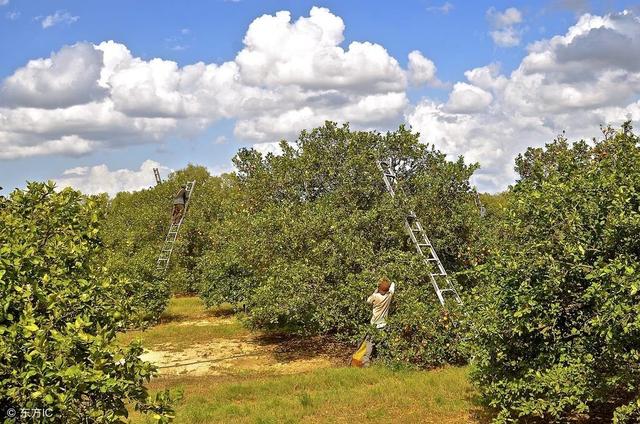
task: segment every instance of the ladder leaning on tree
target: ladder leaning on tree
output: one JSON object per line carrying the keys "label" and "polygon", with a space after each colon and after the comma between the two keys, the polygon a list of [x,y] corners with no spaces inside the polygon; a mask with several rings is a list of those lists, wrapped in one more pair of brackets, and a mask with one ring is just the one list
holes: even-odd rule
{"label": "ladder leaning on tree", "polygon": [[[439,258],[424,229],[415,212],[411,210],[406,214],[404,225],[406,230],[415,246],[417,253],[422,256],[425,263],[429,269],[430,280],[441,304],[444,308],[445,304],[444,294],[451,294],[458,304],[462,304],[461,299]],[[390,195],[395,198],[397,191],[401,189],[398,184],[398,178],[393,165],[391,157],[390,159],[377,161],[378,168],[382,173],[386,188]],[[445,288],[440,288],[442,284]]]}
{"label": "ladder leaning on tree", "polygon": [[157,168],[153,168],[154,176],[155,176],[156,184],[157,185],[161,183],[162,183],[161,177],[160,176],[159,169]]}
{"label": "ladder leaning on tree", "polygon": [[187,183],[185,189],[187,198],[180,219],[176,224],[172,222],[166,237],[161,251],[156,263],[156,271],[165,272],[168,267],[171,254],[176,242],[179,230],[184,220],[196,181],[195,180]]}

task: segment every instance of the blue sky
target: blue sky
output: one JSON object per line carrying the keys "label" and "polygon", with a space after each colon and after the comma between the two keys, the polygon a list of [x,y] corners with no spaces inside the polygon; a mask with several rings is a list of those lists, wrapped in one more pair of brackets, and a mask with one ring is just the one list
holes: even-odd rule
{"label": "blue sky", "polygon": [[[596,65],[567,31],[577,24],[581,39],[603,41],[598,29],[607,28],[607,48],[626,47],[620,36],[629,38],[633,47],[637,41],[637,8],[634,1],[412,1],[230,1],[216,0],[183,2],[165,1],[64,1],[0,0],[0,117],[0,153],[0,185],[8,189],[24,186],[24,181],[51,179],[89,191],[135,189],[151,183],[153,176],[140,166],[150,159],[166,172],[193,163],[205,165],[215,172],[229,169],[230,159],[239,147],[256,145],[264,151],[274,149],[268,143],[293,134],[310,121],[300,111],[337,120],[349,115],[356,127],[387,129],[407,121],[422,133],[433,131],[433,136],[424,138],[453,156],[461,154],[483,164],[484,173],[476,180],[481,189],[497,191],[513,180],[513,155],[531,145],[540,145],[562,129],[576,130],[568,135],[583,136],[582,130],[596,128],[603,121],[619,122],[618,115],[635,117],[639,88],[631,84],[638,70],[624,62]],[[335,44],[349,54],[350,42],[370,42],[383,48],[395,65],[379,70],[361,85],[347,74],[348,83],[339,82],[329,71],[315,70],[301,82],[288,74],[273,75],[264,83],[256,79],[262,70],[250,66],[253,60],[278,53],[253,48],[247,61],[235,61],[251,23],[264,14],[274,16],[277,11],[290,11],[290,25],[309,16],[313,6],[329,9],[313,26],[309,38],[323,31],[333,31],[334,17],[343,21],[342,41]],[[127,84],[127,73],[94,88],[73,61],[109,39],[128,49],[130,56],[154,70],[153,58],[177,62],[176,76],[185,67],[196,63],[213,64],[234,63],[238,87],[221,94],[201,81],[197,93],[177,85],[172,93],[161,92],[150,104],[162,103],[163,94],[181,103],[170,111],[145,112],[143,105],[125,102],[153,94],[137,92]],[[575,47],[571,62],[594,70],[593,80],[585,82],[575,75],[575,67],[557,59],[516,75],[511,74],[535,59],[526,47],[554,36],[566,37],[560,44],[542,46],[538,49],[555,57]],[[630,96],[620,94],[602,99],[574,99],[586,86],[611,92],[607,77],[613,69],[626,74]],[[30,60],[46,58],[79,43],[90,47],[73,49],[53,69],[21,72]],[[87,102],[115,104],[119,123],[91,122],[94,109],[83,113]],[[435,75],[416,77],[407,55],[416,50],[437,68]],[[183,110],[194,96],[205,105],[221,97],[234,98],[209,114],[203,106],[192,112]],[[255,98],[291,106],[275,113],[272,107],[249,109],[237,105],[254,104]],[[364,69],[373,67],[379,51],[367,46],[362,49]],[[314,108],[317,99],[330,103],[339,94],[342,112]],[[539,89],[540,105],[518,101],[518,89],[527,95]],[[490,81],[470,78],[464,73],[473,69],[490,74]],[[482,134],[482,122],[509,129],[492,134]],[[545,82],[563,71],[563,77],[547,86],[530,76],[535,70]],[[585,12],[614,23],[581,20]],[[257,40],[276,31],[266,25],[257,33]],[[51,96],[52,103],[42,106],[35,96]],[[272,28],[289,29],[292,38],[301,34],[281,23]],[[346,54],[344,72],[350,72],[353,60]],[[116,83],[126,86],[126,94],[118,98]],[[76,103],[63,97],[78,88]],[[68,127],[77,112],[80,130]],[[272,68],[289,59],[280,57],[270,61]],[[89,99],[84,94],[93,88],[101,93]],[[360,113],[356,109],[366,103],[371,105]],[[298,69],[305,63],[283,64]],[[127,130],[137,125],[153,129]],[[98,76],[102,60],[98,48]],[[277,126],[291,122],[285,131]],[[544,114],[563,107],[560,113]],[[70,84],[67,93],[59,87]],[[519,107],[517,116],[509,113]],[[554,92],[565,93],[554,99]]]}

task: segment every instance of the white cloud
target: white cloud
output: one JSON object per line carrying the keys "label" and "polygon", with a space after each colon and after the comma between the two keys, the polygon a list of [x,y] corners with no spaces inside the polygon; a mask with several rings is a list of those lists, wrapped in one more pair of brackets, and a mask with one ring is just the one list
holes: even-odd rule
{"label": "white cloud", "polygon": [[237,171],[237,168],[231,163],[229,163],[224,165],[211,167],[207,167],[208,172],[212,175],[217,176],[227,173],[229,173]]}
{"label": "white cloud", "polygon": [[520,31],[512,27],[508,27],[500,30],[495,30],[490,32],[490,36],[495,44],[500,47],[513,47],[519,45],[521,40],[521,35]]}
{"label": "white cloud", "polygon": [[487,16],[490,21],[491,25],[495,28],[504,28],[518,24],[522,22],[522,14],[517,8],[511,7],[502,12],[497,11],[496,9],[492,7],[487,12]]}
{"label": "white cloud", "polygon": [[409,81],[414,85],[420,85],[430,83],[437,83],[436,72],[437,69],[433,61],[423,56],[421,52],[417,50],[411,51],[408,56],[408,71]]}
{"label": "white cloud", "polygon": [[450,11],[454,9],[454,5],[448,1],[439,6],[429,6],[425,9],[429,12],[435,12],[444,14],[448,14]]}
{"label": "white cloud", "polygon": [[10,159],[24,157],[57,154],[69,156],[82,156],[94,150],[97,144],[95,141],[87,140],[75,135],[65,135],[55,139],[38,140],[38,143],[25,143],[23,139],[21,144],[16,143],[19,140],[13,140],[9,139],[9,144],[2,138],[9,138],[0,131],[0,159]]}
{"label": "white cloud", "polygon": [[309,18],[302,17],[292,23],[290,12],[282,11],[273,15],[263,15],[252,22],[244,38],[245,48],[237,54],[236,60],[243,80],[249,84],[270,86],[293,85],[312,90],[340,89],[353,92],[361,91],[372,92],[402,91],[405,87],[404,73],[396,60],[380,45],[367,42],[352,42],[346,50],[338,45],[345,39],[343,34],[345,27],[341,18],[332,14],[327,8],[312,7]]}
{"label": "white cloud", "polygon": [[493,99],[492,94],[476,86],[462,82],[459,82],[454,85],[453,90],[450,94],[449,99],[444,109],[448,112],[455,113],[474,113],[483,111],[490,105]]}
{"label": "white cloud", "polygon": [[20,18],[21,13],[17,11],[10,11],[12,12],[7,12],[5,15],[6,18],[13,21],[14,21]]}
{"label": "white cloud", "polygon": [[292,20],[289,12],[260,16],[250,25],[244,38],[245,45],[233,60],[219,64],[201,62],[181,67],[175,62],[158,58],[147,60],[134,56],[125,45],[111,41],[94,45],[83,43],[64,47],[47,58],[33,60],[0,83],[0,148],[5,148],[4,157],[49,154],[78,154],[75,150],[56,148],[49,141],[72,136],[88,141],[87,147],[97,149],[120,147],[135,143],[163,142],[168,136],[191,137],[221,119],[235,119],[235,136],[246,140],[271,141],[294,136],[302,129],[321,124],[327,119],[340,121],[349,120],[355,128],[389,128],[400,123],[408,103],[406,94],[408,74],[417,82],[436,81],[434,64],[417,52],[412,55],[411,70],[406,70],[380,45],[367,42],[353,42],[346,48],[342,47],[344,22],[327,9],[313,7],[308,16]]}
{"label": "white cloud", "polygon": [[521,41],[522,30],[517,25],[522,23],[522,14],[517,8],[511,7],[502,12],[497,11],[494,7],[488,9],[486,15],[492,29],[489,34],[496,45],[500,47],[513,47],[519,45]]}
{"label": "white cloud", "polygon": [[279,142],[266,142],[264,143],[259,143],[252,145],[252,148],[260,153],[264,156],[269,154],[278,155],[282,155],[282,150]]}
{"label": "white cloud", "polygon": [[111,171],[105,164],[89,167],[78,167],[66,170],[61,177],[55,180],[59,188],[72,187],[81,191],[86,194],[93,194],[106,193],[112,196],[121,191],[135,191],[151,187],[155,184],[155,180],[153,168],[159,168],[160,173],[168,173],[170,169],[152,160],[147,160],[143,162],[138,170],[120,169]]}
{"label": "white cloud", "polygon": [[529,146],[541,146],[565,129],[571,139],[590,138],[599,134],[599,124],[618,124],[625,119],[640,120],[640,25],[640,20],[629,12],[602,16],[583,15],[565,34],[535,43],[528,48],[528,54],[510,75],[502,75],[496,63],[465,72],[467,82],[456,83],[446,104],[423,99],[407,117],[408,121],[420,133],[424,141],[432,143],[453,157],[463,153],[468,161],[479,161],[483,167],[475,179],[482,190],[501,190],[514,180],[513,158]]}
{"label": "white cloud", "polygon": [[89,43],[79,43],[72,46],[66,46],[46,59],[38,59],[29,61],[25,67],[19,69],[5,80],[0,87],[0,106],[44,108],[49,109],[72,106],[98,100],[106,95],[105,89],[99,86],[98,81],[103,63],[102,52],[93,48]]}
{"label": "white cloud", "polygon": [[79,20],[79,17],[71,15],[69,12],[62,10],[57,10],[54,14],[46,16],[42,20],[41,24],[43,29],[46,29],[59,24],[65,24],[69,25]]}
{"label": "white cloud", "polygon": [[9,0],[0,0],[0,6],[4,6],[8,4],[9,4]]}
{"label": "white cloud", "polygon": [[65,170],[62,175],[73,175],[82,176],[87,174],[89,170],[89,167],[84,166],[86,167],[77,167]]}

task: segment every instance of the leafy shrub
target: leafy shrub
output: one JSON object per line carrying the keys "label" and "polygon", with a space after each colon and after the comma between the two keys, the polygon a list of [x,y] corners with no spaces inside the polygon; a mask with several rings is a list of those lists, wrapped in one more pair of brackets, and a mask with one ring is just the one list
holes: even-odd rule
{"label": "leafy shrub", "polygon": [[515,162],[521,178],[513,188],[507,209],[509,213],[504,228],[505,237],[487,263],[476,268],[476,277],[481,281],[475,291],[474,332],[473,353],[475,365],[474,379],[489,404],[499,409],[498,423],[513,420],[537,419],[546,422],[565,422],[587,416],[610,420],[614,414],[619,422],[632,421],[637,416],[640,387],[640,275],[638,266],[640,259],[640,147],[629,126],[625,125],[620,133],[605,130],[605,139],[590,145],[582,141],[571,146],[562,137],[542,149],[530,149]]}
{"label": "leafy shrub", "polygon": [[55,422],[122,422],[127,415],[125,403],[133,403],[137,409],[154,414],[165,423],[171,417],[167,394],[161,394],[153,401],[143,385],[157,372],[152,365],[141,360],[142,347],[136,343],[124,348],[114,344],[115,335],[127,325],[126,317],[135,312],[135,306],[127,294],[138,291],[136,285],[110,276],[96,258],[101,252],[100,226],[101,210],[95,199],[87,198],[70,189],[55,193],[53,184],[30,183],[25,191],[15,190],[3,204],[0,213],[0,407],[4,417],[8,408],[49,408]]}

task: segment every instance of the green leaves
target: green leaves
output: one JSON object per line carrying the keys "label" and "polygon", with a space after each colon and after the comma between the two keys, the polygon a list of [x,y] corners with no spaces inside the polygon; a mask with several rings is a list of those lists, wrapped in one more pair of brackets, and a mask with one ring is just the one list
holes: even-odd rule
{"label": "green leaves", "polygon": [[[254,150],[242,149],[233,160],[239,174],[225,180],[215,200],[200,194],[203,204],[215,203],[218,213],[213,222],[199,222],[197,229],[208,232],[208,237],[194,270],[185,270],[185,276],[196,275],[201,295],[208,306],[227,301],[246,309],[250,323],[258,327],[307,334],[327,333],[354,340],[368,327],[371,311],[364,299],[375,290],[378,279],[384,275],[397,282],[397,307],[393,314],[400,324],[389,328],[397,339],[384,354],[389,359],[397,357],[399,362],[428,366],[460,361],[462,356],[457,347],[460,338],[450,327],[441,338],[442,328],[429,324],[408,334],[401,329],[411,320],[429,321],[438,317],[441,309],[429,281],[426,267],[414,252],[403,227],[404,215],[410,207],[421,217],[448,271],[458,271],[483,260],[486,248],[480,236],[481,224],[469,180],[477,165],[466,166],[462,159],[450,162],[444,154],[419,142],[418,135],[403,127],[385,134],[369,131],[352,131],[348,126],[327,122],[324,126],[303,132],[293,144],[282,144],[284,154],[263,156]],[[390,156],[404,159],[397,167],[405,193],[402,204],[396,203],[386,191],[376,160]],[[184,253],[196,255],[201,252],[195,249]],[[431,342],[422,345],[427,336]]]}
{"label": "green leaves", "polygon": [[563,137],[540,149],[530,149],[515,162],[521,178],[508,194],[507,215],[494,251],[486,266],[478,267],[473,273],[478,281],[471,304],[474,338],[470,344],[474,361],[474,379],[487,401],[500,410],[497,423],[538,418],[546,422],[566,422],[585,418],[593,411],[619,422],[633,422],[638,416],[637,408],[626,400],[636,397],[640,387],[640,371],[637,366],[636,350],[640,343],[640,284],[636,270],[640,257],[640,167],[640,149],[637,136],[625,131],[591,146],[581,141],[570,146]]}
{"label": "green leaves", "polygon": [[[115,345],[114,336],[126,323],[122,316],[128,316],[134,309],[127,294],[128,281],[110,277],[103,266],[96,265],[103,259],[99,217],[103,215],[96,202],[68,189],[56,192],[53,184],[29,183],[27,190],[13,192],[0,209],[0,331],[0,404],[32,408],[52,407],[59,422],[77,422],[89,418],[96,422],[122,422],[126,414],[125,403],[138,404],[151,409],[163,417],[168,417],[170,410],[167,404],[148,399],[144,385],[153,373],[153,367],[139,359],[140,349],[136,346],[122,348]],[[115,358],[126,357],[126,363],[120,363]],[[119,317],[113,311],[121,312]]]}

